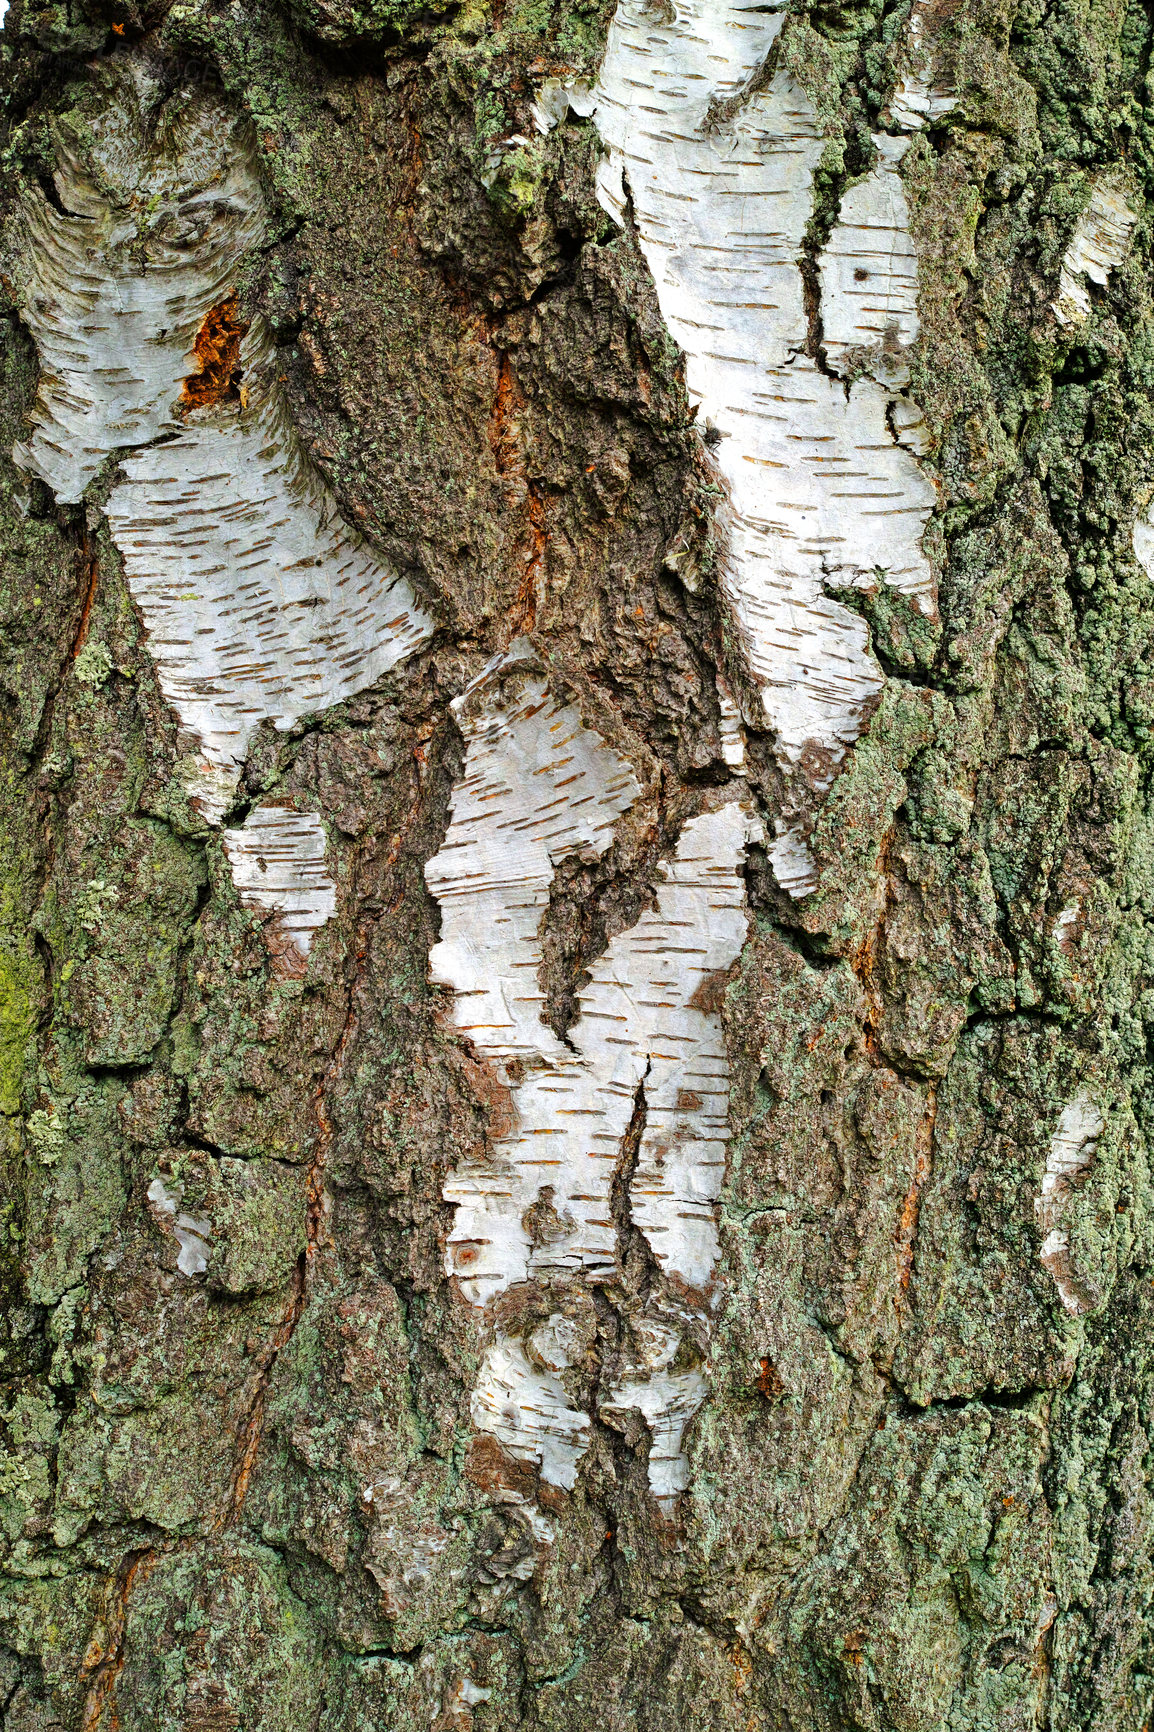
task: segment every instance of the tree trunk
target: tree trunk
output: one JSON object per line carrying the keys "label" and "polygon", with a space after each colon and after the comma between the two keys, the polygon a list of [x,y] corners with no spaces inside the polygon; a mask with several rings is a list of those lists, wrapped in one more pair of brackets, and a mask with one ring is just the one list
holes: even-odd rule
{"label": "tree trunk", "polygon": [[12,0],[4,25],[0,1031],[3,1172],[0,1721],[6,1732],[669,1732],[1140,1732],[1153,1704],[1154,1183],[1151,1178],[1154,921],[1154,411],[1152,18],[1139,0],[802,1],[788,13],[735,0]]}

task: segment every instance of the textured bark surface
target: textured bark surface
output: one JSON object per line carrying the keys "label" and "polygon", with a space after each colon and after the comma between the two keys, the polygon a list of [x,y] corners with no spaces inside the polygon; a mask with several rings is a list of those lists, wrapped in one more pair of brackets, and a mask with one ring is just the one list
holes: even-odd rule
{"label": "textured bark surface", "polygon": [[634,1732],[1141,1732],[1154,1708],[1154,790],[1154,25],[1142,0],[813,0],[781,12],[711,0],[12,0],[3,25],[0,281],[0,1720],[6,1732]]}

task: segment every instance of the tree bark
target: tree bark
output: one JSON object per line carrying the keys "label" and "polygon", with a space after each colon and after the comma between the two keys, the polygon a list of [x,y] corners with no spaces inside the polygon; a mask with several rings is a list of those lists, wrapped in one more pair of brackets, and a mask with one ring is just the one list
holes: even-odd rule
{"label": "tree bark", "polygon": [[5,17],[0,487],[0,1133],[2,1188],[0,1723],[6,1732],[585,1732],[1140,1732],[1154,1697],[1154,1191],[1149,1164],[1154,947],[1154,496],[1153,21],[1139,0],[923,0],[757,8],[732,0],[13,0]]}

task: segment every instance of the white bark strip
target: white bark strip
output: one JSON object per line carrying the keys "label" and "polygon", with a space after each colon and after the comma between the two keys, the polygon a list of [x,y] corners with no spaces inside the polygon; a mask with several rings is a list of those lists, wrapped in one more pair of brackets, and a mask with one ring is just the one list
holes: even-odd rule
{"label": "white bark strip", "polygon": [[29,440],[13,454],[21,468],[45,481],[60,502],[76,503],[111,452],[135,447],[183,426],[177,405],[183,377],[196,370],[190,354],[205,314],[228,294],[243,254],[261,240],[266,226],[262,196],[251,156],[234,115],[209,97],[187,105],[163,141],[149,142],[142,103],[149,93],[149,77],[134,60],[121,63],[122,86],[93,130],[91,148],[82,161],[71,144],[58,139],[54,184],[65,215],[30,188],[21,196],[26,245],[21,282],[24,319],[36,342],[41,372]]}
{"label": "white bark strip", "polygon": [[1151,504],[1140,518],[1136,519],[1132,533],[1132,544],[1136,556],[1149,578],[1154,582],[1154,504]]}
{"label": "white bark strip", "polygon": [[471,1416],[477,1429],[493,1435],[513,1458],[536,1464],[545,1482],[571,1490],[575,1484],[579,1462],[588,1445],[592,1422],[587,1414],[572,1407],[557,1373],[568,1367],[572,1345],[566,1334],[566,1319],[557,1313],[524,1342],[504,1335],[488,1349],[471,1402]]}
{"label": "white bark strip", "polygon": [[212,1224],[208,1217],[195,1217],[178,1211],[184,1188],[179,1184],[171,1191],[162,1178],[157,1177],[150,1183],[146,1195],[157,1219],[164,1229],[172,1232],[180,1248],[177,1260],[178,1271],[189,1277],[206,1272],[211,1249]]}
{"label": "white bark strip", "polygon": [[255,727],[267,719],[281,730],[364,689],[421,645],[432,629],[408,587],[347,525],[302,452],[278,392],[267,379],[260,331],[241,350],[251,382],[247,406],[201,411],[173,442],[150,447],[123,461],[125,480],[112,492],[107,511],[134,598],[141,610],[164,693],[200,749],[190,780],[206,816],[216,822],[227,807]]}
{"label": "white bark strip", "polygon": [[[612,941],[579,998],[580,1019],[570,1032],[568,1047],[542,1025],[540,1042],[520,1048],[523,1062],[499,1066],[510,1090],[513,1126],[491,1142],[492,1159],[477,1159],[450,1176],[444,1196],[458,1206],[446,1262],[470,1302],[481,1306],[518,1281],[583,1272],[594,1280],[615,1269],[616,1231],[610,1210],[610,1188],[643,1079],[648,1113],[631,1192],[631,1212],[664,1270],[695,1289],[707,1286],[717,1254],[713,1207],[720,1192],[727,1137],[728,1068],[719,1015],[693,1004],[711,976],[729,967],[739,954],[748,927],[738,872],[752,824],[736,802],[687,824],[654,910]],[[443,945],[433,950],[435,977],[458,986],[458,1024],[483,1056],[500,1061],[513,1057],[506,1024],[478,1023],[467,995],[478,993],[472,968],[448,978]],[[502,954],[499,924],[491,922],[491,973],[509,980],[515,967],[534,971],[540,952],[513,931],[514,952]],[[438,897],[443,857],[455,844],[451,827],[445,848],[426,869],[430,887]],[[527,1010],[540,1001],[536,993],[523,995]]]}
{"label": "white bark strip", "polygon": [[[208,314],[232,294],[240,261],[265,234],[265,209],[249,141],[222,100],[202,88],[167,102],[143,60],[120,54],[103,63],[104,105],[88,125],[84,157],[61,136],[55,184],[62,211],[35,192],[26,193],[21,211],[26,243],[21,283],[25,317],[40,352],[41,374],[29,438],[13,455],[25,472],[46,482],[61,501],[77,502],[110,455],[121,454],[123,477],[107,502],[108,521],[149,639],[162,690],[182,723],[185,784],[210,823],[218,824],[231,803],[253,733],[265,721],[283,730],[371,685],[430,636],[432,625],[405,582],[349,526],[301,449],[277,380],[275,350],[258,320],[241,346],[242,392],[200,409],[181,401],[182,382],[200,371],[193,346]],[[236,881],[249,905],[278,909],[300,955],[334,904],[334,887],[323,866],[323,833],[316,819],[266,808],[225,838]]]}
{"label": "white bark strip", "polygon": [[325,827],[314,813],[301,813],[283,806],[267,804],[254,809],[241,828],[223,830],[222,839],[241,903],[262,913],[274,913],[301,957],[307,957],[313,935],[335,912],[335,887],[325,865]]}
{"label": "white bark strip", "polygon": [[873,141],[880,159],[876,168],[844,194],[838,221],[820,261],[823,344],[829,366],[843,377],[862,365],[881,383],[897,391],[909,383],[909,352],[919,333],[917,306],[917,257],[909,231],[909,210],[898,168],[910,142],[878,134]]}
{"label": "white bark strip", "polygon": [[1110,274],[1126,257],[1137,215],[1115,172],[1108,172],[1096,180],[1088,203],[1078,219],[1061,267],[1058,296],[1053,305],[1058,322],[1073,329],[1085,323],[1091,313],[1091,299],[1087,281],[1103,288],[1107,284]]}
{"label": "white bark strip", "polygon": [[[882,682],[860,618],[825,595],[824,588],[884,580],[932,606],[933,580],[920,543],[935,491],[886,419],[893,392],[908,374],[904,351],[916,335],[916,271],[897,168],[901,145],[880,138],[881,166],[849,193],[820,274],[830,300],[826,322],[835,366],[857,347],[870,349],[869,373],[846,388],[805,354],[808,331],[799,258],[813,203],[813,172],[824,150],[814,108],[784,72],[763,92],[743,94],[779,34],[784,15],[729,0],[677,0],[660,21],[642,0],[619,0],[594,98],[594,116],[609,153],[598,178],[601,201],[620,223],[626,221],[628,197],[667,327],[685,352],[689,394],[722,436],[715,452],[730,491],[728,591],[780,750],[818,788],[827,786]],[[716,106],[739,101],[731,119]]]}
{"label": "white bark strip", "polygon": [[916,1],[911,11],[905,52],[906,68],[895,89],[888,106],[892,122],[904,130],[913,131],[942,118],[953,110],[957,102],[956,93],[938,81],[935,72],[933,53],[925,40],[925,23],[933,10],[932,6]]}
{"label": "white bark strip", "polygon": [[536,979],[542,956],[539,934],[555,866],[576,852],[599,858],[611,844],[614,821],[636,801],[641,789],[630,765],[582,723],[579,711],[551,696],[528,644],[520,640],[453,704],[467,741],[466,773],[452,793],[452,824],[441,851],[426,865],[426,883],[441,905],[442,939],[431,951],[431,979],[455,989],[454,1023],[489,1058],[529,1063],[565,1061],[567,1048],[539,1018],[543,998]]}
{"label": "white bark strip", "polygon": [[1077,1316],[1087,1308],[1086,1297],[1071,1258],[1069,1232],[1064,1220],[1064,1205],[1071,1186],[1092,1162],[1104,1125],[1101,1110],[1085,1096],[1077,1096],[1062,1112],[1049,1149],[1040,1194],[1035,1202],[1036,1219],[1044,1236],[1038,1257],[1054,1280],[1063,1308]]}
{"label": "white bark strip", "polygon": [[[601,1094],[606,1132],[621,1138],[627,1129],[638,1084],[644,1081],[646,1120],[630,1191],[632,1221],[642,1230],[663,1272],[698,1290],[709,1283],[719,1249],[713,1213],[723,1181],[728,1127],[729,1068],[717,997],[710,984],[738,958],[747,933],[744,886],[737,873],[756,830],[747,812],[734,802],[686,823],[653,910],[643,914],[634,928],[617,936],[591,970],[591,982],[579,996],[580,1020],[571,1036],[598,1083],[581,1091],[583,1111],[591,1116],[594,1099]],[[550,1247],[536,1258],[544,1267],[554,1252]],[[600,1159],[600,1140],[592,1156]]]}
{"label": "white bark strip", "polygon": [[[541,927],[555,865],[576,851],[604,854],[616,820],[641,793],[632,769],[550,691],[521,642],[485,673],[455,705],[466,741],[466,761],[443,848],[426,866],[427,883],[441,906],[443,938],[431,953],[432,978],[454,989],[453,1022],[495,1071],[501,1104],[488,1146],[449,1176],[444,1195],[457,1206],[445,1264],[470,1304],[484,1308],[503,1291],[529,1278],[541,1284],[610,1279],[617,1268],[617,1233],[610,1197],[635,1109],[643,1098],[646,1116],[629,1189],[630,1213],[665,1274],[692,1291],[708,1288],[718,1251],[713,1209],[722,1185],[727,1137],[728,1063],[719,1017],[718,978],[738,957],[748,929],[740,867],[757,825],[736,800],[687,822],[652,909],[610,943],[579,997],[579,1017],[563,1042],[540,1019]],[[473,1421],[556,1484],[571,1486],[586,1442],[587,1417],[571,1407],[559,1378],[568,1363],[564,1319],[557,1315],[524,1344],[502,1334],[489,1349],[473,1399]],[[649,1477],[656,1496],[670,1499],[684,1484],[680,1437],[706,1391],[705,1377],[668,1374],[680,1335],[667,1329],[652,1364],[640,1364],[611,1390],[612,1407],[639,1406],[654,1431]]]}
{"label": "white bark strip", "polygon": [[707,1391],[706,1378],[699,1369],[675,1372],[670,1369],[681,1343],[680,1332],[659,1321],[648,1321],[638,1332],[640,1349],[610,1389],[601,1411],[607,1415],[637,1408],[649,1424],[652,1436],[648,1473],[651,1490],[663,1507],[669,1507],[688,1483],[688,1463],[682,1448],[685,1429],[704,1401]]}

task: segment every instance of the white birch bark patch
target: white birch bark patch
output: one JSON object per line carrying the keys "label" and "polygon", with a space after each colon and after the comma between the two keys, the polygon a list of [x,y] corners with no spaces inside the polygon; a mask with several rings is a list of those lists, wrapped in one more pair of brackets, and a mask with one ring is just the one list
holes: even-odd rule
{"label": "white birch bark patch", "polygon": [[[135,55],[116,55],[94,77],[84,129],[58,136],[57,206],[35,190],[24,193],[21,287],[25,318],[37,346],[42,371],[28,439],[13,455],[26,474],[45,480],[60,501],[77,502],[110,455],[120,455],[122,476],[107,502],[108,520],[166,697],[182,723],[182,772],[191,797],[210,823],[218,824],[231,804],[253,732],[266,721],[282,729],[371,685],[427,639],[433,627],[406,582],[348,525],[300,446],[276,377],[276,355],[264,326],[241,324],[234,296],[238,266],[266,231],[265,209],[249,139],[222,99],[203,87],[166,99],[150,69]],[[318,820],[265,808],[225,839],[241,898],[262,909],[276,907],[299,956],[334,903]]]}
{"label": "white birch bark patch", "polygon": [[557,1374],[569,1364],[569,1345],[564,1334],[565,1319],[557,1314],[525,1341],[503,1336],[488,1349],[471,1402],[471,1417],[476,1428],[495,1437],[509,1455],[538,1467],[543,1480],[568,1490],[575,1486],[579,1462],[588,1445],[591,1428],[589,1415],[573,1407]]}
{"label": "white birch bark patch", "polygon": [[1135,521],[1132,533],[1132,543],[1135,555],[1149,578],[1154,581],[1154,503],[1146,508],[1144,514]]}
{"label": "white birch bark patch", "polygon": [[45,481],[60,502],[76,503],[111,452],[136,447],[183,426],[178,405],[183,377],[194,370],[191,353],[205,314],[227,296],[242,256],[264,236],[263,199],[247,142],[235,116],[207,90],[173,111],[155,139],[149,139],[148,110],[161,94],[139,61],[126,57],[105,71],[106,105],[90,124],[83,157],[74,138],[58,137],[54,185],[61,210],[34,188],[24,189],[21,207],[25,244],[19,279],[23,316],[37,346],[41,374],[27,442],[13,454],[20,467]]}
{"label": "white birch bark patch", "polygon": [[454,989],[454,1023],[489,1057],[526,1064],[564,1060],[568,1049],[539,1017],[544,999],[536,980],[542,957],[539,931],[556,865],[576,852],[599,858],[612,842],[614,821],[634,803],[641,789],[631,766],[582,722],[578,709],[552,696],[527,643],[519,641],[452,705],[468,742],[465,775],[453,790],[451,826],[442,849],[426,866],[426,881],[441,907],[442,939],[431,951],[431,978]]}
{"label": "white birch bark patch", "polygon": [[190,1215],[179,1210],[184,1188],[179,1183],[171,1190],[161,1177],[157,1177],[150,1184],[146,1194],[158,1223],[175,1237],[179,1246],[177,1266],[181,1273],[189,1277],[204,1273],[207,1269],[211,1249],[212,1223],[207,1217]]}
{"label": "white birch bark patch", "polygon": [[1087,1309],[1087,1295],[1072,1261],[1069,1232],[1064,1218],[1065,1205],[1071,1186],[1092,1163],[1105,1122],[1101,1110],[1085,1095],[1079,1095],[1063,1109],[1049,1148],[1040,1193],[1035,1202],[1036,1220],[1044,1236],[1038,1257],[1054,1281],[1062,1306],[1074,1316]]}
{"label": "white birch bark patch", "polygon": [[649,1462],[649,1480],[654,1496],[667,1508],[688,1485],[688,1463],[682,1448],[685,1428],[703,1403],[707,1392],[706,1378],[698,1368],[677,1372],[671,1369],[681,1341],[680,1333],[666,1323],[654,1320],[644,1323],[638,1332],[641,1350],[612,1385],[601,1411],[607,1415],[635,1408],[642,1413],[650,1427],[652,1438]]}
{"label": "white birch bark patch", "polygon": [[335,503],[302,453],[282,401],[268,381],[260,331],[240,351],[253,381],[245,407],[199,412],[174,441],[151,446],[123,461],[124,479],[109,498],[109,522],[146,629],[163,691],[198,746],[190,783],[206,816],[218,821],[229,800],[256,726],[269,719],[281,730],[364,689],[421,645],[432,629],[405,582],[342,520]]}
{"label": "white birch bark patch", "polygon": [[287,938],[303,961],[308,955],[313,935],[335,912],[335,886],[325,866],[325,829],[318,816],[271,803],[256,807],[241,827],[222,831],[222,840],[242,905],[264,914],[275,914]]}
{"label": "white birch bark patch", "polygon": [[[878,138],[879,167],[848,193],[820,270],[831,364],[837,368],[857,350],[871,350],[870,363],[848,388],[806,354],[808,327],[799,257],[813,206],[813,173],[824,148],[812,103],[783,71],[764,90],[746,93],[781,30],[784,14],[727,0],[675,0],[660,18],[641,0],[619,0],[594,98],[594,119],[609,152],[598,176],[601,201],[620,223],[631,209],[668,328],[685,353],[688,393],[720,436],[714,452],[730,493],[728,591],[784,762],[802,767],[815,788],[826,788],[882,682],[860,619],[824,591],[882,579],[933,607],[933,579],[920,542],[936,493],[917,463],[918,435],[898,438],[887,412],[907,374],[909,345],[916,336],[916,268],[897,168],[902,142]],[[919,422],[917,410],[900,418],[903,429]]]}
{"label": "white birch bark patch", "polygon": [[845,193],[836,225],[820,261],[823,345],[829,365],[839,374],[848,375],[856,361],[881,383],[897,391],[909,383],[909,353],[919,334],[917,306],[918,261],[909,230],[909,210],[898,168],[910,141],[878,134],[873,141],[879,157],[878,167]]}
{"label": "white birch bark patch", "polygon": [[[748,926],[740,868],[757,828],[741,805],[735,801],[686,823],[657,895],[657,908],[642,915],[635,927],[613,939],[579,999],[581,1015],[572,1037],[600,1082],[599,1103],[619,1144],[627,1129],[638,1084],[644,1083],[646,1118],[630,1192],[631,1218],[644,1234],[662,1270],[690,1288],[703,1289],[710,1281],[718,1250],[714,1213],[724,1175],[728,1122],[729,1071],[716,984],[741,953]],[[548,1247],[535,1260],[546,1266],[554,1253]]]}
{"label": "white birch bark patch", "polygon": [[927,40],[926,25],[936,8],[932,4],[915,3],[911,10],[904,55],[905,67],[888,105],[891,121],[903,130],[914,131],[943,118],[956,107],[957,94],[937,77],[932,50]]}
{"label": "white birch bark patch", "polygon": [[1107,172],[1095,181],[1089,201],[1079,217],[1061,265],[1058,296],[1053,304],[1056,317],[1062,325],[1075,328],[1085,323],[1092,311],[1088,282],[1104,288],[1111,273],[1126,257],[1137,215],[1116,172]]}
{"label": "white birch bark patch", "polygon": [[[579,711],[551,694],[526,645],[518,645],[456,703],[467,754],[443,848],[425,870],[441,909],[443,938],[430,955],[433,979],[454,989],[452,1021],[496,1072],[506,1106],[485,1149],[452,1172],[443,1194],[457,1206],[445,1263],[468,1302],[483,1309],[500,1293],[530,1277],[541,1284],[612,1278],[618,1263],[611,1191],[639,1099],[646,1113],[629,1189],[630,1214],[674,1287],[700,1293],[710,1282],[718,1251],[714,1212],[724,1173],[729,1079],[717,983],[740,953],[748,929],[740,867],[757,825],[737,800],[687,822],[650,911],[611,941],[578,999],[579,1017],[563,1042],[540,1020],[541,927],[555,865],[577,849],[606,852],[615,822],[641,792],[631,767],[580,721]],[[473,1420],[557,1484],[568,1485],[588,1439],[558,1379],[566,1364],[563,1341],[555,1330],[549,1355],[501,1336],[489,1350],[473,1400]],[[650,1482],[657,1496],[671,1497],[686,1415],[699,1404],[707,1385],[668,1379],[665,1362],[639,1371],[613,1400],[641,1408],[653,1428]]]}

